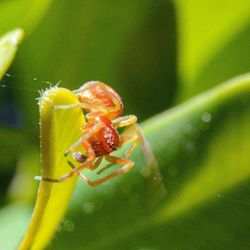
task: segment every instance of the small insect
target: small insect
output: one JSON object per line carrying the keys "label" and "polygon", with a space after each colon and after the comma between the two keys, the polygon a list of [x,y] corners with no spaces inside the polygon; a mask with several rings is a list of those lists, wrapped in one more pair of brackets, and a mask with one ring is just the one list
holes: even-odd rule
{"label": "small insect", "polygon": [[[151,150],[150,145],[146,140],[140,127],[137,122],[137,117],[134,115],[121,116],[124,106],[121,98],[110,86],[98,81],[92,81],[84,84],[78,89],[73,91],[73,92],[79,100],[79,103],[70,105],[64,105],[56,107],[65,109],[79,107],[86,111],[86,124],[81,128],[83,135],[72,145],[68,149],[65,153],[65,157],[71,155],[74,160],[79,163],[79,166],[75,166],[71,161],[68,161],[69,166],[74,170],[56,179],[44,177],[36,177],[40,180],[50,182],[61,182],[76,174],[86,183],[92,186],[96,186],[108,181],[112,178],[127,172],[134,166],[134,162],[129,159],[130,156],[140,142],[144,153],[149,165],[154,160],[154,156]],[[114,165],[121,165],[119,169],[112,172],[103,177],[93,181],[88,179],[82,172],[85,169],[96,170],[104,159],[110,163],[103,167],[96,173],[99,174],[110,168]],[[126,142],[131,142],[132,144],[126,153],[121,157],[111,155],[111,153],[122,147]],[[75,150],[82,145],[86,153],[84,154]],[[117,129],[126,127],[120,135]]]}

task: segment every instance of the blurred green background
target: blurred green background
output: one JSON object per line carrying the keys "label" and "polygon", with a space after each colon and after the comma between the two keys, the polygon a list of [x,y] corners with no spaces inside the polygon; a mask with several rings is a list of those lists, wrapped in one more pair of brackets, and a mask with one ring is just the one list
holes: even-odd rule
{"label": "blurred green background", "polygon": [[[0,36],[13,28],[22,27],[25,32],[25,39],[19,47],[14,63],[0,83],[14,88],[0,88],[0,198],[0,245],[14,250],[27,226],[32,209],[38,184],[32,178],[39,173],[39,115],[37,102],[38,90],[48,87],[47,81],[71,89],[77,89],[82,83],[92,80],[99,80],[109,84],[122,96],[125,106],[124,114],[136,114],[143,121],[214,87],[226,80],[250,70],[250,0],[195,1],[145,0],[136,1],[66,0],[10,0],[0,2]],[[229,98],[219,98],[207,103],[199,105],[184,103],[180,108],[184,112],[172,111],[163,115],[166,119],[161,117],[145,124],[147,133],[158,159],[167,193],[152,211],[146,211],[145,204],[148,199],[145,184],[136,173],[121,178],[117,185],[108,184],[103,188],[92,189],[79,182],[66,216],[48,249],[143,249],[250,249],[250,242],[248,232],[250,225],[249,213],[250,209],[249,117],[250,113],[250,88],[240,91],[235,90]],[[161,222],[144,225],[150,213],[157,213],[168,204],[179,204],[187,198],[192,205],[180,206],[180,212]],[[210,111],[214,112],[210,126],[200,125],[200,120],[210,121]]]}

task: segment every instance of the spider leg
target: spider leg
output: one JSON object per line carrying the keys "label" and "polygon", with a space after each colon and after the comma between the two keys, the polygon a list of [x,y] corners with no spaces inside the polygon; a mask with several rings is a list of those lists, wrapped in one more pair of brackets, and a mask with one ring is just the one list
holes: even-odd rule
{"label": "spider leg", "polygon": [[118,110],[118,106],[111,107],[105,106],[104,106],[101,104],[92,104],[85,102],[80,102],[78,103],[72,104],[58,105],[54,105],[53,108],[56,109],[73,109],[79,107],[85,110],[97,110],[102,112],[103,113],[114,112]]}
{"label": "spider leg", "polygon": [[104,167],[100,169],[97,173],[98,174],[100,174],[106,170],[110,168],[114,165],[114,163],[110,163],[108,164]]}
{"label": "spider leg", "polygon": [[150,182],[148,183],[149,187],[149,207],[152,208],[156,206],[162,200],[166,193],[166,188],[162,179],[162,178],[157,161],[154,156],[153,152],[149,143],[145,138],[142,130],[140,126],[136,122],[136,117],[132,115],[133,116],[127,116],[118,118],[112,121],[113,125],[117,127],[126,127],[121,136],[121,145],[128,142],[133,142],[132,146],[131,146],[124,156],[128,158],[134,150],[139,143],[141,143],[142,149],[148,164],[148,168],[143,168],[146,170],[143,175],[149,178]]}
{"label": "spider leg", "polygon": [[[43,179],[35,178],[43,181],[59,183],[71,177],[75,174],[78,174],[83,180],[87,179],[87,177],[86,177],[82,174],[79,172],[81,171],[85,168],[90,168],[92,170],[96,169],[100,164],[103,159],[103,157],[99,157],[95,163],[89,166],[86,166],[85,162],[78,167],[75,166],[72,162],[68,161],[69,166],[74,170],[56,179],[44,177],[41,178]],[[89,184],[88,181],[84,181],[88,184]]]}
{"label": "spider leg", "polygon": [[133,167],[134,163],[134,162],[130,160],[125,158],[121,158],[113,156],[108,155],[104,157],[106,158],[105,159],[113,164],[118,164],[123,166],[119,169],[111,173],[104,177],[94,181],[89,180],[88,178],[81,173],[79,173],[80,178],[86,183],[94,187],[106,182],[112,178],[116,176],[120,175],[127,172],[128,171]]}
{"label": "spider leg", "polygon": [[[79,107],[86,110],[94,110],[99,112],[97,113],[104,113],[115,112],[119,111],[121,107],[119,101],[112,95],[110,93],[103,85],[102,83],[98,82],[94,83],[99,86],[102,90],[112,101],[114,105],[115,106],[104,106],[103,103],[97,99],[96,98],[95,103],[90,103],[86,100],[87,101],[81,100],[79,103],[62,105],[56,105],[55,104],[54,109],[73,109]],[[73,91],[76,95],[80,95],[83,90],[82,89],[78,89]]]}
{"label": "spider leg", "polygon": [[[81,143],[85,150],[86,150],[87,158],[80,166],[76,167],[70,172],[58,178],[57,178],[42,177],[38,176],[34,178],[40,181],[45,181],[50,182],[59,183],[69,178],[83,170],[85,168],[93,169],[92,168],[93,164],[92,164],[95,159],[96,158],[95,153],[91,145],[88,140],[93,135],[100,129],[101,129],[103,125],[102,123],[98,123],[94,125],[93,125],[88,132],[87,132],[74,144],[66,151],[65,155],[67,155],[71,152],[77,147],[78,147]],[[97,159],[97,164],[99,165],[100,163]],[[73,163],[69,165],[72,167]]]}
{"label": "spider leg", "polygon": [[[102,102],[98,103],[98,99],[95,99],[95,103],[90,103],[86,100],[87,101],[83,101],[81,98],[81,103],[86,104],[88,105],[88,109],[96,110],[106,113],[112,112],[116,112],[120,110],[121,109],[121,105],[119,101],[116,97],[111,94],[102,83],[98,81],[94,81],[96,87],[97,85],[105,94],[105,95],[109,97],[112,102],[113,102],[114,106],[104,106]],[[81,89],[74,90],[73,92],[77,95],[81,95],[81,92],[85,90]]]}
{"label": "spider leg", "polygon": [[119,117],[113,120],[112,121],[113,125],[116,127],[126,127],[136,123],[137,121],[137,117],[134,115],[129,115],[125,116]]}
{"label": "spider leg", "polygon": [[119,117],[119,118],[112,120],[113,125],[118,128],[121,127],[126,127],[121,136],[121,145],[128,142],[133,142],[132,146],[130,148],[127,152],[124,157],[127,158],[130,156],[137,146],[139,142],[140,144],[141,142],[142,150],[149,165],[155,162],[156,162],[155,158],[150,145],[148,141],[146,140],[142,130],[138,123],[137,122],[137,117],[133,115],[129,115],[127,116]]}
{"label": "spider leg", "polygon": [[98,167],[101,163],[103,159],[103,156],[100,157],[94,162],[90,168],[91,170],[95,170],[97,167],[98,169]]}
{"label": "spider leg", "polygon": [[[124,135],[124,137],[122,134],[121,139],[122,139],[121,144],[122,145],[126,142],[133,142],[133,144],[125,154],[123,157],[124,158],[129,158],[132,153],[137,146],[139,141],[138,142],[138,138],[136,136],[134,137],[129,137]],[[100,169],[97,173],[97,174],[101,174],[101,173],[115,165],[115,163],[113,162]]]}
{"label": "spider leg", "polygon": [[[69,178],[73,176],[78,171],[82,170],[84,168],[77,167],[79,168],[75,168],[74,170],[74,171],[72,171],[58,178],[53,179],[55,178],[53,178],[38,176],[35,177],[36,180],[41,181],[56,183],[60,183]],[[75,171],[75,170],[77,169],[77,171]]]}
{"label": "spider leg", "polygon": [[[103,123],[99,122],[100,123],[95,124],[88,129],[88,132],[87,130],[85,131],[83,127],[83,129],[85,132],[82,137],[79,137],[81,138],[67,149],[64,155],[65,156],[66,156],[71,153],[77,148],[81,145],[82,145],[92,136],[96,133],[103,127]],[[88,146],[86,145],[86,147],[90,147]]]}
{"label": "spider leg", "polygon": [[[93,171],[94,170],[100,165],[103,159],[103,156],[100,157],[94,162],[89,166],[87,168]],[[80,167],[76,167],[72,162],[68,161],[67,161],[70,167],[73,169],[79,168]]]}
{"label": "spider leg", "polygon": [[[78,175],[81,179],[83,181],[87,184],[91,185],[92,186],[93,186],[91,181],[83,174],[80,171],[76,173],[78,174]],[[92,170],[96,169],[99,166],[103,159],[103,157],[99,157],[89,168]],[[69,166],[73,169],[77,169],[77,168],[72,162],[68,161]]]}

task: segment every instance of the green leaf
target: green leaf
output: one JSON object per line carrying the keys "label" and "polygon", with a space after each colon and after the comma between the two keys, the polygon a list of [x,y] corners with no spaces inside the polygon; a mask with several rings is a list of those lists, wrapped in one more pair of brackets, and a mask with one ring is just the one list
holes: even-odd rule
{"label": "green leaf", "polygon": [[[15,73],[26,76],[19,80],[24,87],[29,88],[42,88],[46,85],[38,79],[55,83],[62,79],[62,85],[70,89],[76,89],[83,83],[95,79],[108,83],[123,96],[127,111],[136,113],[138,117],[145,118],[164,110],[173,103],[177,91],[176,50],[176,30],[174,10],[173,4],[169,1],[161,1],[156,4],[150,0],[140,1],[92,1],[90,5],[88,1],[77,0],[73,1],[63,0],[53,2],[41,25],[26,40],[19,54],[18,61],[15,68]],[[20,95],[26,116],[25,119],[32,128],[36,129],[33,118],[37,116],[30,104],[35,97],[35,93],[27,95],[24,91]],[[145,102],[135,97],[139,95],[144,96],[146,100],[153,100],[150,102]],[[44,65],[53,65],[45,68]],[[37,77],[37,81],[32,80]]]}
{"label": "green leaf", "polygon": [[[38,172],[40,168],[40,149],[35,146],[28,143],[28,145],[23,144],[22,150],[20,153],[20,145],[26,139],[24,135],[18,142],[19,148],[18,146],[15,152],[11,151],[7,152],[8,148],[3,152],[6,154],[13,152],[10,154],[13,158],[13,155],[18,155],[17,159],[12,159],[12,165],[14,165],[16,160],[18,161],[16,168],[12,170],[15,174],[12,176],[11,182],[8,187],[8,192],[7,196],[8,200],[12,203],[20,202],[25,203],[29,205],[33,204],[37,193],[37,182],[34,182],[34,177]],[[15,141],[14,137],[12,140]],[[8,138],[12,138],[11,136]]]}
{"label": "green leaf", "polygon": [[[224,0],[218,1],[214,0],[206,1],[198,1],[192,0],[190,1],[180,0],[175,1],[176,5],[178,22],[178,27],[180,32],[179,41],[179,55],[180,77],[182,81],[182,97],[186,98],[198,93],[198,91],[194,91],[197,85],[203,85],[197,88],[205,90],[210,86],[218,84],[219,82],[212,80],[206,89],[204,86],[203,80],[207,77],[214,77],[214,74],[209,74],[205,76],[197,82],[196,79],[201,72],[213,58],[217,58],[217,54],[237,38],[250,24],[249,20],[250,10],[250,1],[241,1],[241,5],[238,0]],[[228,67],[224,64],[228,61],[234,62],[232,51],[227,50],[228,60],[222,60],[223,63],[218,65],[217,61],[213,63],[213,67],[217,69],[212,73],[219,74],[223,73]],[[240,54],[242,47],[236,42],[235,47],[238,51]],[[237,66],[243,64],[250,60],[243,60],[242,57]],[[232,75],[226,75],[226,77],[232,77]],[[235,73],[238,74],[242,73],[242,71]],[[224,80],[228,78],[224,78],[219,80]],[[248,50],[244,50],[246,54]]]}
{"label": "green leaf", "polygon": [[[70,145],[72,145],[81,135],[80,127],[84,124],[84,117],[80,108],[70,109],[54,109],[55,105],[73,104],[78,102],[78,100],[72,92],[66,89],[55,87],[45,90],[39,101],[40,109],[41,157],[41,175],[44,177],[57,178],[70,171],[70,169],[64,156],[64,153]],[[42,249],[47,245],[58,226],[59,223],[63,217],[68,205],[69,200],[73,191],[75,185],[76,177],[73,177],[68,180],[59,184],[55,183],[43,182],[40,183],[35,206],[29,228],[24,237],[19,249]]]}
{"label": "green leaf", "polygon": [[[197,246],[201,249],[248,249],[248,237],[245,233],[250,225],[250,220],[247,216],[249,208],[248,198],[250,193],[249,187],[250,171],[249,165],[250,135],[249,131],[250,115],[250,74],[240,76],[186,102],[149,120],[143,124],[146,136],[150,140],[156,154],[167,191],[167,194],[153,210],[148,205],[149,195],[147,185],[149,180],[142,176],[141,169],[145,166],[139,151],[135,151],[134,158],[136,164],[134,168],[126,174],[115,178],[107,183],[95,188],[80,183],[75,193],[70,212],[66,215],[56,236],[50,245],[49,249],[121,249],[150,248],[165,249],[166,243],[170,249],[193,249]],[[61,212],[61,206],[54,203],[54,208],[39,229],[43,232],[46,222],[50,224],[57,212]],[[63,118],[64,128],[68,126]],[[26,214],[17,209],[18,214]],[[0,236],[5,228],[1,227]],[[59,155],[62,159],[63,149]],[[70,119],[70,111],[66,116]],[[18,223],[15,219],[13,226]],[[17,242],[19,233],[15,238]]]}
{"label": "green leaf", "polygon": [[16,29],[6,34],[2,37],[0,39],[0,80],[11,64],[15,56],[18,44],[19,44],[22,39],[23,35],[23,31],[20,29]]}
{"label": "green leaf", "polygon": [[22,235],[25,231],[26,226],[27,227],[30,214],[31,208],[24,204],[18,203],[13,203],[6,206],[0,210],[0,223],[1,227],[0,232],[0,238],[1,248],[4,249],[8,250],[17,249],[18,244]]}
{"label": "green leaf", "polygon": [[[91,188],[82,183],[78,186],[70,212],[66,216],[65,221],[71,224],[71,232],[63,222],[61,231],[57,234],[49,249],[99,249],[133,249],[138,248],[155,249],[166,249],[166,243],[169,249],[195,249],[198,245],[200,249],[227,249],[235,249],[236,244],[240,249],[247,249],[248,237],[241,237],[241,241],[236,237],[227,237],[228,234],[244,233],[250,225],[250,220],[246,215],[249,208],[248,198],[250,193],[247,182],[250,178],[249,158],[250,142],[249,126],[250,122],[250,74],[238,77],[188,101],[179,106],[152,118],[143,124],[146,136],[151,142],[157,157],[165,185],[168,193],[153,211],[148,206],[148,197],[147,180],[141,174],[141,170],[144,166],[144,162],[137,151],[134,158],[136,162],[135,168],[126,174],[112,179],[109,183],[96,188]],[[232,213],[237,218],[236,220],[232,220]]]}
{"label": "green leaf", "polygon": [[[0,146],[2,150],[1,168],[0,166],[2,178],[6,178],[8,174],[6,170],[10,167],[11,163],[13,164],[15,160],[15,157],[13,157],[17,151],[23,138],[19,133],[8,128],[4,128],[0,127]],[[17,49],[17,47],[21,41],[23,36],[23,31],[20,29],[15,29],[6,34],[0,38],[0,81],[10,66],[15,56]],[[4,92],[1,92],[0,95],[1,99],[4,94]],[[2,180],[2,185],[5,182]],[[3,105],[2,101],[0,105]],[[3,168],[5,168],[3,172],[2,170]],[[5,109],[4,105],[2,108]]]}
{"label": "green leaf", "polygon": [[221,82],[234,76],[248,72],[250,68],[250,60],[248,54],[250,46],[249,42],[250,38],[250,21],[246,27],[237,33],[226,45],[217,52],[215,56],[208,61],[198,73],[189,91],[188,95],[200,93],[216,85]]}
{"label": "green leaf", "polygon": [[22,28],[28,33],[32,30],[41,18],[47,9],[51,1],[52,0],[13,0],[11,1],[1,1],[0,4],[0,13],[1,19],[0,34],[1,34],[16,27],[18,27]]}
{"label": "green leaf", "polygon": [[[21,132],[20,130],[12,130],[14,129],[0,127],[0,146],[2,149],[2,153],[4,156],[1,162],[1,168],[5,168],[9,167],[9,164],[7,163],[13,163],[14,155],[15,157],[19,151],[20,153],[20,145],[25,139],[25,138]],[[8,145],[6,145],[6,141],[9,141]]]}

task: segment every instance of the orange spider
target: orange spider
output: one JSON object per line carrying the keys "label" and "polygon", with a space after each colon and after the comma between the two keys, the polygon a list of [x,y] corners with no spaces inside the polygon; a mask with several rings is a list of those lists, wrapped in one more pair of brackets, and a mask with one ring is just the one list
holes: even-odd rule
{"label": "orange spider", "polygon": [[[39,180],[51,182],[62,182],[77,173],[84,182],[92,186],[97,186],[109,180],[115,176],[122,174],[130,170],[134,164],[129,158],[139,142],[141,141],[143,152],[150,163],[154,158],[149,145],[145,139],[142,131],[140,127],[137,123],[137,117],[133,115],[124,116],[120,117],[123,110],[123,104],[120,96],[109,86],[99,81],[92,81],[84,84],[78,89],[73,91],[79,100],[77,104],[58,106],[54,108],[69,108],[80,107],[86,111],[86,125],[81,128],[83,133],[82,137],[65,151],[65,156],[72,154],[73,159],[80,164],[77,168],[72,162],[68,161],[68,165],[74,170],[56,179],[44,177],[40,177]],[[108,165],[100,169],[97,174],[101,173],[115,164],[121,165],[121,168],[110,173],[106,176],[94,181],[90,180],[80,172],[86,168],[93,171],[99,166],[104,157],[109,163]],[[121,147],[125,142],[132,142],[132,145],[123,157],[117,157],[109,154]],[[85,150],[86,155],[74,150],[80,146],[81,144]],[[120,136],[117,129],[122,127],[127,127]]]}

